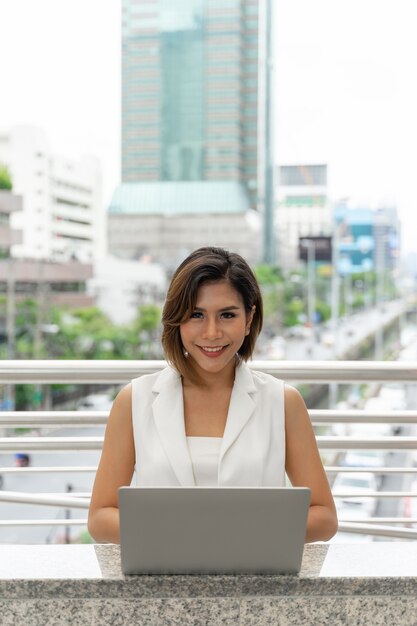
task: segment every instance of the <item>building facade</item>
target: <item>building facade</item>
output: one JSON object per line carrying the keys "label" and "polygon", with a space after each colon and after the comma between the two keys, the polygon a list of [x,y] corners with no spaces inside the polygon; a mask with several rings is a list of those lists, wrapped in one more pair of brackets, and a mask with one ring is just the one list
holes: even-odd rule
{"label": "building facade", "polygon": [[396,207],[380,207],[376,209],[369,207],[352,207],[343,201],[335,204],[334,213],[335,226],[338,230],[338,260],[339,274],[346,275],[357,272],[374,271],[382,275],[385,271],[395,270],[399,267],[400,253],[401,228]]}
{"label": "building facade", "polygon": [[277,172],[278,190],[276,197],[275,227],[278,244],[278,265],[285,269],[293,269],[300,265],[299,254],[299,241],[301,237],[332,236],[332,212],[328,197],[327,184],[327,164],[305,164],[303,165],[283,165],[279,167]]}
{"label": "building facade", "polygon": [[239,253],[251,263],[258,263],[261,257],[261,245],[262,241],[261,220],[260,214],[250,208],[249,199],[242,184],[229,182],[158,182],[156,183],[128,183],[120,185],[114,193],[109,210],[108,219],[108,243],[109,253],[123,259],[137,259],[148,258],[160,263],[168,270],[172,269],[196,248],[209,245],[224,247]]}
{"label": "building facade", "polygon": [[65,263],[59,263],[44,259],[12,258],[10,251],[13,245],[20,245],[22,238],[22,232],[11,227],[11,217],[16,213],[22,211],[22,197],[9,191],[0,190],[0,296],[6,296],[6,306],[9,299],[18,301],[27,298],[43,299],[45,307],[50,305],[74,307],[90,306],[94,304],[94,300],[87,292],[87,280],[92,277],[92,265],[78,262],[73,260]]}
{"label": "building facade", "polygon": [[11,253],[13,257],[59,261],[74,260],[89,263],[104,251],[105,225],[105,217],[101,202],[101,174],[97,159],[88,156],[77,160],[60,157],[51,152],[46,135],[38,128],[22,126],[13,128],[8,132],[0,132],[0,161],[8,167],[13,181],[13,190],[22,197],[22,210],[12,213],[11,226],[21,231],[22,237],[20,242],[12,244]]}
{"label": "building facade", "polygon": [[265,105],[264,52],[265,0],[183,0],[174,3],[170,0],[122,0],[122,182],[161,181],[234,181],[242,183],[249,194],[251,209],[257,209],[263,193],[263,169],[264,131],[259,110]]}

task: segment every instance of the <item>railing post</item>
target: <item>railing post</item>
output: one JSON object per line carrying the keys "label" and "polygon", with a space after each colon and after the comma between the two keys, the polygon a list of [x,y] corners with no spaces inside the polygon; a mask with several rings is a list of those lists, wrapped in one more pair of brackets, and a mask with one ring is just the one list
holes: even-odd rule
{"label": "railing post", "polygon": [[[71,542],[70,530],[70,526],[66,524],[65,529],[65,544],[70,544]],[[69,520],[70,518],[71,520],[71,510],[66,508],[65,513],[65,519]],[[66,493],[70,493],[74,490],[72,485],[68,483],[66,489]]]}

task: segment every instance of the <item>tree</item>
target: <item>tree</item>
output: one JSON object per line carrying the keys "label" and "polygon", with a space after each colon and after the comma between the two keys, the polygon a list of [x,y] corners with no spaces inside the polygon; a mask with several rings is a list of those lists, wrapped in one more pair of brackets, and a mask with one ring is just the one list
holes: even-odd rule
{"label": "tree", "polygon": [[136,346],[139,351],[139,356],[135,358],[162,358],[162,351],[159,339],[161,312],[160,308],[153,304],[147,304],[142,306],[138,310],[137,317],[130,326],[129,330],[131,339],[131,344]]}
{"label": "tree", "polygon": [[254,268],[255,275],[260,285],[262,293],[264,313],[264,329],[267,334],[274,334],[278,332],[282,325],[282,318],[284,306],[284,293],[283,295],[284,283],[280,267],[267,265],[260,265]]}
{"label": "tree", "polygon": [[12,179],[9,171],[7,167],[1,163],[0,164],[0,189],[7,190],[11,190],[13,185],[12,184]]}

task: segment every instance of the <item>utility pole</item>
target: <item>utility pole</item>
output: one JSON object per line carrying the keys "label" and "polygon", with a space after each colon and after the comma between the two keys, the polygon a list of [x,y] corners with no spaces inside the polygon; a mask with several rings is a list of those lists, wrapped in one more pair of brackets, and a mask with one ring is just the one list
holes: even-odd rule
{"label": "utility pole", "polygon": [[[45,312],[46,314],[49,292],[48,273],[45,259],[42,258],[37,260],[38,266],[38,278],[36,298],[37,306],[36,321],[34,335],[34,359],[41,359],[43,355],[43,329],[45,322]],[[51,406],[51,389],[50,385],[43,385],[37,384],[35,391],[35,399],[36,409],[41,407],[45,410],[50,410]]]}
{"label": "utility pole", "polygon": [[306,241],[307,245],[307,258],[308,280],[308,316],[309,320],[312,330],[314,329],[315,321],[316,290],[315,287],[315,260],[316,262],[315,253],[315,245],[313,240],[310,239]]}
{"label": "utility pole", "polygon": [[[9,360],[13,360],[15,357],[15,287],[14,266],[14,262],[12,258],[10,258],[8,264],[9,270],[7,280],[6,328],[7,342],[7,356]],[[7,410],[14,410],[15,406],[15,386],[11,384],[6,386],[6,402]]]}
{"label": "utility pole", "polygon": [[274,265],[276,259],[275,248],[274,213],[274,168],[273,145],[274,140],[273,127],[273,59],[272,31],[273,27],[273,0],[266,0],[266,6],[265,24],[266,36],[265,65],[265,100],[265,176],[263,238],[263,259],[266,264]]}
{"label": "utility pole", "polygon": [[[332,267],[331,290],[331,326],[333,338],[333,358],[337,361],[338,351],[338,335],[339,313],[340,282],[339,267],[339,224],[333,217],[332,248]],[[329,384],[329,408],[331,409],[336,406],[338,394],[338,384],[334,382]]]}
{"label": "utility pole", "polygon": [[384,292],[384,285],[385,263],[384,255],[385,255],[386,236],[384,233],[377,244],[376,257],[376,304],[375,308],[376,316],[375,343],[375,360],[379,360],[383,358],[384,330],[383,312]]}

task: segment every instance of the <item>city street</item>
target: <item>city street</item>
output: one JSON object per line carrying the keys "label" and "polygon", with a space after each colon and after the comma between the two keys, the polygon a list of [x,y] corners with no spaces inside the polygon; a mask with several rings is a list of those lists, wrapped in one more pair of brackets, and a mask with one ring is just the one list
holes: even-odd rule
{"label": "city street", "polygon": [[[351,316],[339,319],[335,331],[331,330],[330,322],[310,330],[310,336],[287,338],[282,345],[282,359],[291,360],[326,360],[335,358],[342,359],[347,352],[379,328],[388,324],[400,314],[404,312],[404,302],[400,300],[385,303],[378,309],[371,309],[357,313]],[[261,342],[256,358],[280,358],[271,354],[270,347],[274,340]]]}
{"label": "city street", "polygon": [[[67,473],[56,472],[50,473],[4,474],[3,489],[9,491],[20,491],[28,493],[59,493],[64,494],[69,490],[76,492],[90,492],[94,478],[94,472],[79,472]],[[337,352],[340,356],[354,344],[369,335],[382,320],[385,324],[398,315],[403,304],[396,302],[384,304],[384,310],[377,313],[371,311],[340,321],[337,336]],[[65,540],[65,525],[59,526],[0,526],[0,543],[52,543]],[[96,466],[99,459],[99,452],[84,452],[40,453],[33,452],[31,456],[31,466]],[[0,502],[0,519],[64,519],[67,512],[61,508]],[[324,345],[323,342],[313,344],[309,338],[288,338],[285,342],[285,358],[293,360],[314,359],[333,359],[334,345]],[[401,499],[380,499],[377,506],[376,515],[386,517],[403,514],[403,503]],[[70,428],[55,429],[48,433],[55,436],[97,436],[103,434],[104,428]],[[385,477],[381,488],[385,490],[398,490],[408,485],[412,478],[400,474]],[[392,466],[400,466],[410,462],[405,453],[395,452],[390,455],[388,464]],[[408,385],[407,408],[412,409],[417,406],[417,385]],[[12,467],[15,461],[13,454],[1,454],[0,459],[0,467]],[[72,509],[68,512],[72,518],[85,519],[88,512],[81,509]],[[75,540],[86,527],[74,526],[70,528],[70,537]],[[409,345],[406,351],[410,358],[417,358],[416,343]],[[266,358],[264,351],[255,358]],[[322,335],[329,330],[321,330]],[[353,541],[357,536],[351,535]]]}

